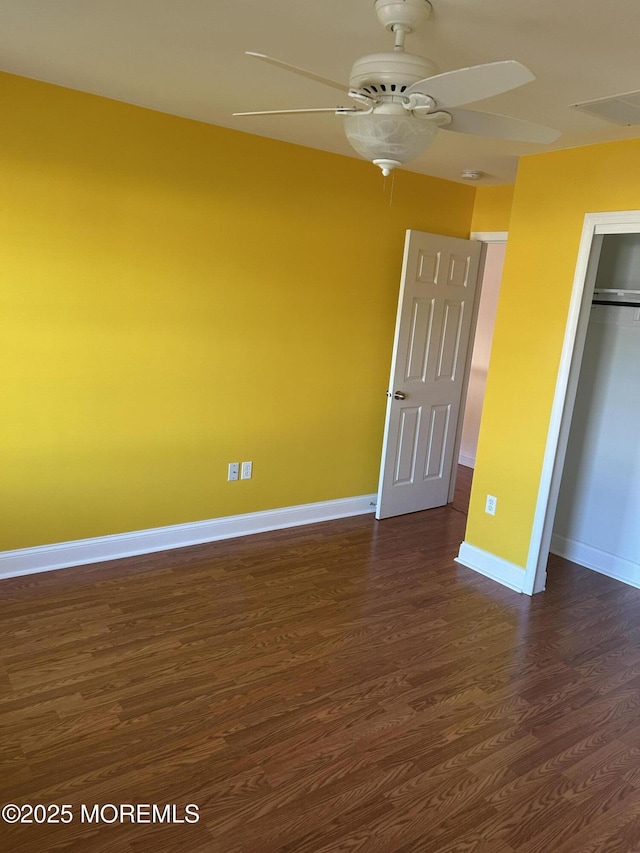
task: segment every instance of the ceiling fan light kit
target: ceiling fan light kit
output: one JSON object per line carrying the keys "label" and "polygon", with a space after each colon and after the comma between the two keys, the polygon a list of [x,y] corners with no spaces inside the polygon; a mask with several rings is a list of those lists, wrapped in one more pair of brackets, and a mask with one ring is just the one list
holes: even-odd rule
{"label": "ceiling fan light kit", "polygon": [[379,167],[386,177],[393,169],[419,156],[433,141],[437,132],[437,123],[430,121],[417,121],[400,107],[403,113],[363,112],[353,113],[345,117],[344,125],[345,133],[349,142],[356,152]]}
{"label": "ceiling fan light kit", "polygon": [[346,138],[356,152],[379,167],[386,177],[391,170],[420,157],[434,141],[439,129],[538,143],[553,142],[559,135],[558,131],[525,121],[471,110],[461,110],[457,107],[514,89],[536,79],[530,70],[512,59],[459,69],[439,74],[436,64],[424,57],[408,53],[404,49],[405,38],[428,19],[432,10],[430,0],[375,0],[374,7],[380,23],[395,35],[394,51],[368,55],[355,60],[347,87],[314,73],[262,54],[248,52],[255,58],[331,87],[345,90],[358,106],[299,110],[260,111],[233,115],[257,115],[289,113],[331,112],[343,117]]}

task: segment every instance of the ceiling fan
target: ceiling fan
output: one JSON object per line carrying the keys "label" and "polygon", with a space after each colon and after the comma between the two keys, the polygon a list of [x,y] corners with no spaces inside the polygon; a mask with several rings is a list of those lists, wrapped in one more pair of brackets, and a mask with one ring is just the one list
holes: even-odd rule
{"label": "ceiling fan", "polygon": [[545,144],[555,141],[560,134],[557,130],[519,119],[459,108],[464,105],[511,90],[534,80],[535,76],[528,68],[514,60],[499,61],[441,73],[430,59],[404,51],[405,38],[427,20],[432,10],[430,0],[375,0],[374,5],[380,23],[395,35],[394,51],[367,55],[357,60],[352,68],[348,87],[318,74],[263,54],[248,51],[247,55],[344,92],[355,101],[356,106],[313,109],[271,110],[234,113],[235,116],[245,116],[327,112],[343,116],[347,140],[357,152],[380,167],[385,177],[393,169],[414,159],[425,151],[434,140],[439,129],[519,141]]}

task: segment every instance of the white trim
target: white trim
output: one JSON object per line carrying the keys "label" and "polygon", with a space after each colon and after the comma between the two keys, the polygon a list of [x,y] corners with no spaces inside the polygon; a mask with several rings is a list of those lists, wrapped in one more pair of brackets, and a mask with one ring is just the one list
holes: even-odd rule
{"label": "white trim", "polygon": [[530,595],[542,591],[546,580],[546,565],[549,551],[566,447],[579,376],[601,242],[599,235],[619,233],[640,233],[640,210],[627,211],[589,213],[585,215],[577,261],[570,304],[545,449],[531,536],[523,591]]}
{"label": "white trim", "polygon": [[10,551],[0,552],[0,579],[129,557],[291,527],[374,512],[376,494],[308,504],[151,529]]}
{"label": "white trim", "polygon": [[479,573],[519,593],[523,592],[523,587],[525,574],[523,568],[463,541],[460,547],[459,554],[455,561],[461,565]]}
{"label": "white trim", "polygon": [[471,456],[460,452],[458,459],[458,464],[471,468],[475,468],[476,456]]}
{"label": "white trim", "polygon": [[630,210],[605,213],[587,214],[587,217],[593,217],[595,225],[594,228],[594,233],[599,235],[614,234],[623,234],[638,233],[639,227],[640,210]]}
{"label": "white trim", "polygon": [[471,232],[470,237],[471,240],[479,241],[487,243],[500,243],[507,242],[508,236],[508,231],[495,232]]}
{"label": "white trim", "polygon": [[640,589],[640,564],[631,561],[581,542],[554,534],[551,541],[551,549],[553,553],[607,576]]}

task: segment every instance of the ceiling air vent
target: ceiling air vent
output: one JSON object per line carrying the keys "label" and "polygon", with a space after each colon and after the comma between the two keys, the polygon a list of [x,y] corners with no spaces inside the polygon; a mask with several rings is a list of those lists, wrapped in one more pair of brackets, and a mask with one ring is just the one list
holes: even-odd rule
{"label": "ceiling air vent", "polygon": [[605,98],[573,104],[572,107],[595,115],[602,119],[625,126],[640,124],[640,90]]}

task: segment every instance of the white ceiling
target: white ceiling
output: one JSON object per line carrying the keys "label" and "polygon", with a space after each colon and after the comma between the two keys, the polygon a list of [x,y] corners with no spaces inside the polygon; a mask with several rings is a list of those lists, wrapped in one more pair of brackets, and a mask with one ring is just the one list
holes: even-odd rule
{"label": "white ceiling", "polygon": [[[226,127],[356,157],[343,135],[340,118],[332,115],[233,118],[231,112],[244,110],[351,105],[335,90],[244,56],[245,49],[265,53],[347,83],[353,60],[365,54],[392,49],[392,38],[378,23],[371,0],[0,0],[0,68],[9,72]],[[640,135],[640,126],[620,127],[568,107],[573,103],[640,89],[640,1],[626,0],[433,0],[434,13],[422,29],[407,38],[407,50],[433,58],[442,71],[502,59],[517,59],[532,69],[538,79],[524,87],[472,106],[557,127],[563,134],[551,148],[572,147]],[[405,169],[459,181],[462,168],[479,169],[487,174],[482,183],[495,184],[513,181],[518,156],[548,148],[441,132],[433,147]]]}

